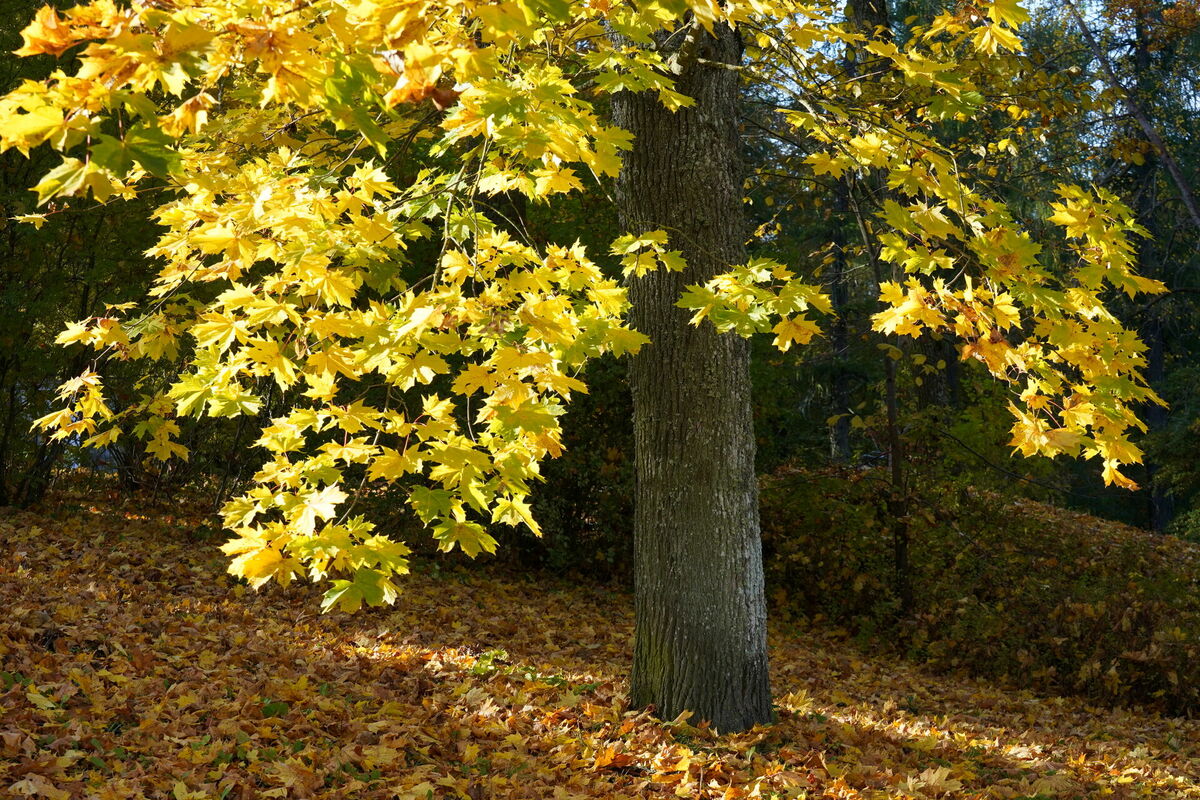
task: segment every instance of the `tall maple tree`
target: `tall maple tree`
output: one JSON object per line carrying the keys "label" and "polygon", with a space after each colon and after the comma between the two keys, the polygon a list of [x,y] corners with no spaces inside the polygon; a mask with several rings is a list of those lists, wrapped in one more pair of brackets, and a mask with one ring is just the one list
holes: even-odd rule
{"label": "tall maple tree", "polygon": [[[864,242],[895,276],[883,284],[875,329],[892,335],[946,334],[1013,389],[1014,446],[1025,453],[1099,455],[1107,481],[1127,483],[1118,468],[1140,458],[1129,438],[1134,405],[1155,399],[1140,376],[1143,347],[1102,305],[1108,287],[1134,294],[1162,288],[1134,272],[1134,216],[1110,193],[1065,186],[1049,207],[1075,265],[1065,278],[1045,269],[1030,233],[987,188],[986,162],[943,141],[941,127],[993,107],[980,82],[1019,71],[1021,7],[1013,0],[966,4],[913,31],[905,46],[842,24],[839,9],[790,1],[610,0],[212,1],[129,6],[98,0],[62,13],[44,7],[24,33],[23,55],[59,55],[64,68],[0,97],[0,149],[54,148],[63,160],[34,187],[40,202],[90,193],[101,203],[144,194],[162,198],[154,216],[165,231],[149,253],[162,267],[144,302],[78,322],[58,338],[94,348],[100,358],[187,360],[181,375],[115,410],[94,367],[63,386],[64,408],[41,421],[55,436],[102,446],[124,434],[139,437],[157,459],[186,458],[177,418],[257,414],[267,392],[281,392],[292,405],[260,432],[266,459],[250,490],[224,508],[231,571],[255,585],[303,576],[330,582],[324,606],[348,609],[395,600],[409,551],[355,512],[355,491],[371,482],[408,486],[408,502],[444,550],[492,551],[494,522],[538,528],[526,500],[540,461],[561,451],[558,415],[582,385],[576,371],[591,356],[645,350],[633,367],[639,431],[639,620],[633,698],[671,715],[686,707],[728,729],[770,717],[744,348],[732,335],[772,332],[780,349],[810,341],[830,300],[786,264],[743,257],[735,119],[738,76],[767,83],[797,102],[780,114],[808,150],[802,162],[817,175],[876,174],[890,189],[877,214],[863,213]],[[496,194],[543,202],[616,176],[625,233],[612,246],[637,303],[576,244],[534,245],[495,222]],[[873,55],[889,74],[898,104],[857,103],[838,54],[848,46]],[[1029,115],[1014,98],[1001,98],[1006,114]],[[607,123],[600,112],[610,98],[618,119]]]}

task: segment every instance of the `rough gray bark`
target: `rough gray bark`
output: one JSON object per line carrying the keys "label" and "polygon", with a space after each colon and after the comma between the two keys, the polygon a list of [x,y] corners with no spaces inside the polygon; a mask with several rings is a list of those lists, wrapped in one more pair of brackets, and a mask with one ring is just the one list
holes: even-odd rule
{"label": "rough gray bark", "polygon": [[741,730],[772,719],[767,662],[766,619],[756,485],[747,342],[734,334],[718,334],[710,324],[689,325],[690,314],[675,306],[683,287],[703,281],[745,260],[737,109],[739,96],[737,71],[719,66],[738,64],[742,50],[736,33],[726,27],[711,38],[700,30],[693,57],[679,59],[678,89],[696,100],[695,106],[671,113],[651,94],[622,94],[614,98],[615,121],[636,136],[617,185],[622,228],[635,233],[664,228],[689,264],[684,273],[653,273],[632,282],[633,324],[653,340],[631,363],[637,478],[635,522],[636,629],[631,701],[639,706],[653,705],[660,717],[671,719],[687,709],[722,731]]}

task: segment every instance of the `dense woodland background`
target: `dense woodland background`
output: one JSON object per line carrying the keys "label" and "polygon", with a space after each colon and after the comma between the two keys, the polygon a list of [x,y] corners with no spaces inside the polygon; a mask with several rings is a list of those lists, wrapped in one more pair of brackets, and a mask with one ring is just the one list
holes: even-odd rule
{"label": "dense woodland background", "polygon": [[[950,341],[886,339],[870,331],[879,286],[857,241],[856,218],[835,180],[795,169],[805,150],[762,109],[778,107],[782,98],[745,96],[743,125],[755,254],[777,257],[831,290],[839,320],[826,336],[784,355],[756,340],[754,397],[770,591],[782,614],[825,615],[866,637],[881,636],[919,658],[1072,689],[1193,706],[1196,695],[1195,627],[1186,646],[1160,648],[1160,616],[1200,624],[1200,599],[1193,597],[1197,566],[1181,542],[1200,542],[1200,402],[1198,226],[1184,199],[1200,178],[1199,17],[1194,0],[1080,3],[1095,46],[1059,3],[1038,3],[1024,36],[1030,59],[1060,79],[1023,99],[1053,110],[1038,148],[1019,148],[991,136],[988,118],[955,124],[959,136],[997,154],[991,184],[1017,208],[1062,179],[1105,187],[1122,196],[1152,235],[1140,251],[1142,274],[1165,281],[1171,294],[1115,304],[1120,316],[1149,346],[1149,380],[1170,406],[1146,408],[1145,465],[1130,472],[1143,488],[1135,492],[1102,486],[1095,463],[1010,458],[1006,390],[973,365],[961,362]],[[46,168],[47,154],[9,152],[0,161],[0,504],[34,508],[65,487],[161,498],[197,494],[217,506],[244,486],[258,459],[251,444],[259,425],[290,403],[286,394],[270,391],[257,419],[181,421],[191,459],[164,464],[147,458],[142,440],[130,435],[99,453],[30,433],[31,422],[55,408],[54,389],[81,369],[88,354],[53,343],[65,325],[137,296],[156,267],[141,254],[156,236],[143,201],[107,204],[56,202],[42,227],[11,220],[35,209],[29,186]],[[604,359],[589,367],[590,394],[576,398],[566,416],[567,453],[548,465],[534,504],[546,536],[513,536],[499,556],[522,568],[545,567],[626,582],[630,577],[632,472],[631,413],[622,359]],[[517,218],[533,241],[581,241],[599,255],[618,232],[613,206],[600,192],[583,192],[551,205],[515,204],[496,213]],[[104,379],[118,408],[175,373],[146,374],[140,365],[106,362]],[[1165,535],[1088,542],[1085,524],[1060,525],[1055,508],[1079,511]],[[0,49],[12,51],[36,3],[1,0]],[[44,57],[0,60],[0,84],[6,89],[51,67]],[[937,3],[908,0],[890,8],[895,37],[934,12]],[[1155,675],[1126,685],[1109,668],[1120,661],[1163,662]],[[1148,120],[1181,170],[1172,176],[1136,117]],[[420,549],[423,534],[398,510],[387,523]],[[1067,103],[1085,97],[1085,113],[1066,113]],[[381,509],[394,507],[387,495],[369,499]],[[1024,632],[1033,615],[1048,625]]]}

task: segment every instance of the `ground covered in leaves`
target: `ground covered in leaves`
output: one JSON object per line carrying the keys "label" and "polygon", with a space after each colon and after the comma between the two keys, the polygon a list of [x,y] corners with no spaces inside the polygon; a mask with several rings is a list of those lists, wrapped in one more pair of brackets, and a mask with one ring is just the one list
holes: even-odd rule
{"label": "ground covered in leaves", "polygon": [[251,593],[224,575],[217,539],[196,535],[196,519],[89,506],[85,503],[44,516],[8,512],[0,521],[0,797],[81,798],[470,798],[806,797],[811,798],[1200,798],[1200,723],[993,688],[983,683],[936,677],[886,658],[871,659],[828,632],[780,626],[771,631],[778,724],[735,736],[721,736],[683,720],[665,725],[627,707],[624,681],[633,633],[629,597],[600,588],[432,569],[411,577],[396,608],[350,615],[317,613],[317,592],[302,588]]}

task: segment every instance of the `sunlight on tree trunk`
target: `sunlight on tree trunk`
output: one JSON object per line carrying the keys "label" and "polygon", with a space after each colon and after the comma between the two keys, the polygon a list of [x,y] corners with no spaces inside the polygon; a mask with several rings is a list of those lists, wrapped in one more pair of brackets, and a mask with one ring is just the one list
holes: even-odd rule
{"label": "sunlight on tree trunk", "polygon": [[737,65],[742,49],[735,31],[720,27],[715,37],[702,36],[697,60],[685,65],[677,89],[696,100],[695,106],[671,113],[653,95],[624,93],[613,98],[616,121],[637,137],[620,174],[618,199],[624,228],[636,232],[664,228],[689,264],[683,273],[657,271],[632,283],[633,325],[653,340],[635,359],[631,369],[638,481],[635,520],[637,626],[631,696],[637,706],[653,705],[668,720],[688,709],[723,731],[741,730],[772,719],[766,652],[765,610],[750,399],[748,342],[733,334],[718,334],[711,324],[689,325],[690,314],[675,305],[684,286],[703,282],[745,260],[737,121],[738,75],[713,63]]}

